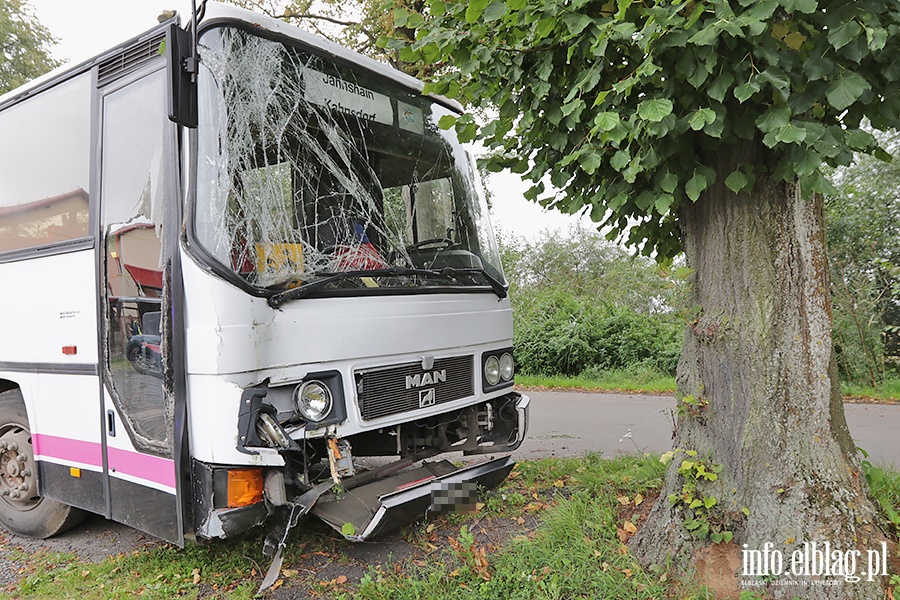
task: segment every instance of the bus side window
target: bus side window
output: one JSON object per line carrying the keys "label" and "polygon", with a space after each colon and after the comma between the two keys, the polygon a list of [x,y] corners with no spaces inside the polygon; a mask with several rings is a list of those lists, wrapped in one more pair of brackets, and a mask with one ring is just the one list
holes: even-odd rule
{"label": "bus side window", "polygon": [[0,252],[19,250],[84,238],[89,235],[90,144],[91,136],[90,109],[91,93],[89,73],[60,84],[0,113],[0,127],[4,141],[0,146]]}

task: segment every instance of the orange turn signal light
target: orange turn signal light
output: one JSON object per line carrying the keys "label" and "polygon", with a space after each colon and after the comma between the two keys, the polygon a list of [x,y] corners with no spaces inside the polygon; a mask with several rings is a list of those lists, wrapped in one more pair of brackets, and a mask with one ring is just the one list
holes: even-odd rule
{"label": "orange turn signal light", "polygon": [[264,481],[261,468],[253,468],[251,469],[231,469],[228,471],[227,484],[227,507],[233,508],[255,504],[263,500]]}

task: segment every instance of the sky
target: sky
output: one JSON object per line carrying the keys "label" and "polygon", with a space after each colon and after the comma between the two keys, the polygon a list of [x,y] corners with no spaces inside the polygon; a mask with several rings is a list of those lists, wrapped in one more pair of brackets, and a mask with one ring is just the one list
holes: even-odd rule
{"label": "sky", "polygon": [[[157,16],[164,10],[177,10],[182,16],[182,22],[186,22],[191,12],[191,0],[89,0],[81,2],[70,0],[27,0],[40,21],[59,41],[52,51],[54,57],[74,65],[90,58],[157,25]],[[493,174],[485,184],[493,191],[492,218],[495,229],[507,236],[515,236],[532,240],[538,239],[545,230],[566,230],[580,221],[590,227],[590,219],[564,215],[555,211],[546,211],[539,206],[524,199],[522,195],[528,186],[512,173]]]}

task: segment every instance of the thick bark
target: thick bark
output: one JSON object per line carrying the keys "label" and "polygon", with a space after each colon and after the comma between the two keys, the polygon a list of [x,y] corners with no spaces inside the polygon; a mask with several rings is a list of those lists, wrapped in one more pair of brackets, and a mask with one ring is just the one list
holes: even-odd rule
{"label": "thick bark", "polygon": [[[721,183],[736,165],[753,159],[743,152],[724,152],[718,158],[719,183],[681,213],[682,235],[688,263],[694,270],[690,300],[695,314],[687,329],[678,374],[678,398],[691,397],[698,402],[680,411],[675,448],[697,451],[696,458],[723,466],[717,480],[698,483],[698,495],[715,498],[717,503],[700,519],[734,533],[735,551],[762,550],[768,542],[783,554],[785,570],[790,571],[792,553],[808,542],[830,542],[831,548],[862,550],[855,572],[866,569],[867,550],[882,548],[877,513],[871,504],[844,416],[831,338],[831,316],[821,197],[804,198],[798,187],[759,178],[752,193],[734,195]],[[691,516],[682,503],[670,504],[669,495],[683,497],[685,478],[677,472],[686,454],[678,454],[670,465],[659,501],[630,545],[633,553],[645,564],[672,564],[678,571],[689,572],[699,550],[712,542],[691,535],[683,524]],[[768,591],[776,598],[881,598],[881,581],[805,586],[813,577],[795,577],[789,573],[776,579],[792,579],[791,585],[770,585]]]}

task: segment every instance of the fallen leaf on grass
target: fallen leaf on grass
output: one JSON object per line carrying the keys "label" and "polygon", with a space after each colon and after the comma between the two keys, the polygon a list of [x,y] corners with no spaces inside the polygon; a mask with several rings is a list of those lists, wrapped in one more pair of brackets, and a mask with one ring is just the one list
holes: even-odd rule
{"label": "fallen leaf on grass", "polygon": [[515,522],[519,525],[524,525],[526,522],[524,518],[520,517]]}
{"label": "fallen leaf on grass", "polygon": [[637,494],[634,498],[634,502],[635,506],[637,506],[641,504],[644,500],[644,498],[641,494]]}
{"label": "fallen leaf on grass", "polygon": [[280,588],[284,583],[284,579],[278,579],[277,581],[273,583],[270,589],[273,590]]}
{"label": "fallen leaf on grass", "polygon": [[426,527],[426,533],[432,533],[436,528],[436,526],[433,522]]}
{"label": "fallen leaf on grass", "polygon": [[625,521],[623,525],[623,529],[627,532],[632,535],[636,533],[637,533],[637,528],[633,523],[629,521]]}
{"label": "fallen leaf on grass", "polygon": [[622,506],[627,505],[631,503],[630,497],[626,496],[619,496],[618,498],[617,496],[617,500]]}
{"label": "fallen leaf on grass", "polygon": [[199,568],[195,568],[192,572],[193,578],[192,580],[194,585],[196,585],[200,583],[201,579],[200,570]]}
{"label": "fallen leaf on grass", "polygon": [[290,569],[285,569],[283,570],[282,571],[282,575],[287,578],[291,578],[297,576],[298,574],[298,570]]}
{"label": "fallen leaf on grass", "polygon": [[556,488],[561,488],[565,486],[565,483],[562,481],[564,480],[558,479],[560,480],[556,480],[552,485]]}
{"label": "fallen leaf on grass", "polygon": [[609,568],[609,564],[607,562],[603,562],[601,565],[602,569],[603,572],[607,572]]}
{"label": "fallen leaf on grass", "polygon": [[621,569],[621,571],[624,575],[625,573],[626,578],[630,578],[632,575],[632,571],[633,570],[625,568],[627,569]]}

